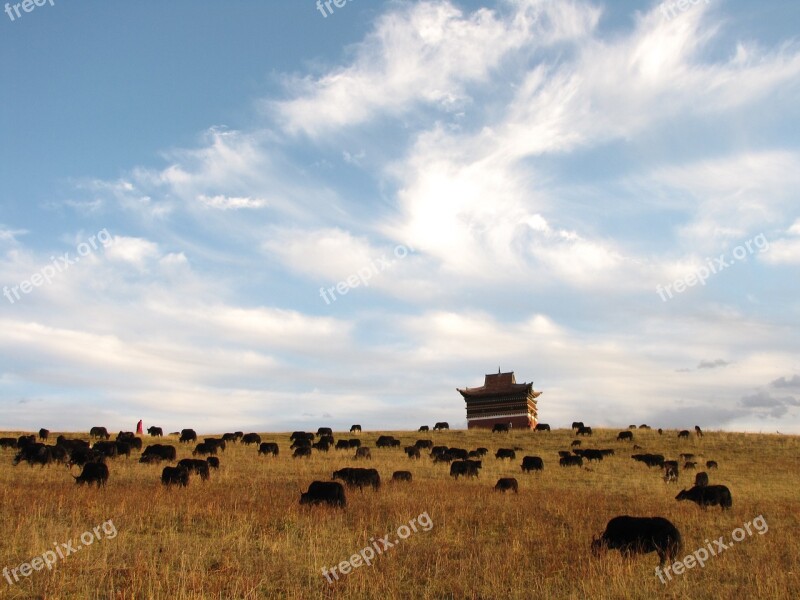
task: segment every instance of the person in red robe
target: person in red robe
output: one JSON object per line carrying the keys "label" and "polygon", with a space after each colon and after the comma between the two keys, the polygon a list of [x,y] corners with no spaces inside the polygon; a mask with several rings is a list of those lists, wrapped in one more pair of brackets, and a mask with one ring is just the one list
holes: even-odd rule
{"label": "person in red robe", "polygon": [[138,435],[142,435],[143,433],[143,421],[141,420],[139,420],[137,424],[136,430],[136,434]]}

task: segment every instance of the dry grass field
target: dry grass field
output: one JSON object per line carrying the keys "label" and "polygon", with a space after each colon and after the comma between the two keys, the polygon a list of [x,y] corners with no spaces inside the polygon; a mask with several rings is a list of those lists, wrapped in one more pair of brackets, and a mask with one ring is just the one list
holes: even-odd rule
{"label": "dry grass field", "polygon": [[[383,482],[380,491],[347,490],[347,509],[298,505],[299,494],[315,479],[329,480],[334,469],[355,465],[351,451],[315,452],[311,459],[291,459],[288,434],[261,434],[264,441],[278,441],[281,451],[279,458],[257,456],[257,447],[232,444],[220,455],[221,467],[206,483],[194,477],[187,488],[164,488],[159,481],[162,466],[139,464],[135,458],[108,461],[112,476],[104,489],[76,485],[65,466],[12,466],[14,450],[0,450],[2,525],[0,567],[14,568],[71,539],[78,545],[81,534],[111,521],[117,535],[105,537],[12,584],[0,580],[1,598],[70,598],[135,599],[141,598],[432,599],[789,598],[800,598],[800,469],[800,437],[712,432],[680,442],[675,431],[635,431],[635,441],[646,452],[659,452],[672,459],[687,451],[719,462],[719,469],[710,471],[711,483],[725,483],[733,493],[733,509],[723,511],[673,499],[681,488],[690,487],[695,473],[683,470],[678,485],[664,483],[658,470],[630,460],[631,444],[613,441],[618,430],[597,430],[582,446],[615,449],[617,455],[583,469],[558,467],[557,450],[568,449],[574,435],[567,429],[548,433],[430,432],[365,432],[359,436],[374,456],[366,465],[379,469]],[[602,532],[609,518],[623,514],[667,517],[683,535],[682,557],[701,547],[762,515],[770,529],[747,537],[720,554],[664,584],[654,574],[658,559],[654,553],[623,559],[617,550],[595,557],[590,552],[591,537]],[[478,479],[453,481],[445,464],[434,464],[424,452],[421,461],[409,460],[401,450],[373,448],[380,433],[392,433],[406,445],[425,437],[438,444],[471,449],[485,445],[490,450]],[[419,530],[330,585],[321,572],[345,560],[387,533],[395,541],[397,528],[426,512],[433,527]],[[539,455],[546,461],[544,473],[524,475],[519,468],[523,455]],[[502,476],[517,477],[519,494],[493,492],[493,485]],[[497,447],[523,447],[514,462],[494,459]],[[411,470],[413,483],[390,483],[394,470]],[[169,435],[165,442],[178,446],[178,459],[191,456],[191,448]],[[353,437],[335,432],[336,439]]]}

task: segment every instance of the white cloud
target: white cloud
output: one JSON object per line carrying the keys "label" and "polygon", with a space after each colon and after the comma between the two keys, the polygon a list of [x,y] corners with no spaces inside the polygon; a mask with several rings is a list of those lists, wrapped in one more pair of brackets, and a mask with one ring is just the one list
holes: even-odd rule
{"label": "white cloud", "polygon": [[251,209],[261,208],[267,205],[267,201],[262,199],[243,197],[229,197],[222,195],[218,195],[211,197],[204,195],[200,195],[197,200],[206,207],[222,210],[228,210]]}
{"label": "white cloud", "polygon": [[23,229],[10,229],[0,226],[0,242],[9,242],[13,244],[17,243],[17,238],[24,235],[28,233],[28,231]]}
{"label": "white cloud", "polygon": [[355,49],[352,64],[338,68],[316,79],[304,78],[289,82],[294,99],[273,104],[273,109],[289,132],[303,132],[314,137],[342,127],[356,125],[383,114],[399,116],[419,104],[434,106],[446,111],[469,100],[469,84],[487,81],[489,75],[511,51],[529,47],[537,43],[551,43],[584,35],[596,25],[600,11],[574,2],[551,3],[540,0],[520,0],[508,3],[512,11],[506,16],[485,8],[466,15],[449,2],[422,2],[391,10],[379,19],[374,30]]}
{"label": "white cloud", "polygon": [[145,239],[139,238],[120,236],[114,236],[113,243],[108,246],[105,251],[106,256],[112,261],[118,261],[130,263],[140,269],[144,269],[148,261],[159,255],[158,244]]}

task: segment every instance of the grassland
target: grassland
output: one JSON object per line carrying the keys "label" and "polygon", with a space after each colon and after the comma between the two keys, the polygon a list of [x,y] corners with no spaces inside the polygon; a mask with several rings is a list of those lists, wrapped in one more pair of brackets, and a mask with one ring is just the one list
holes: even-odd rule
{"label": "grassland", "polygon": [[[329,480],[334,469],[355,464],[351,452],[314,453],[311,459],[291,459],[287,434],[262,434],[263,440],[280,443],[280,458],[258,457],[256,448],[230,444],[220,456],[222,466],[207,483],[194,478],[187,489],[165,489],[159,482],[161,467],[138,464],[135,458],[110,460],[111,477],[105,490],[76,485],[65,467],[12,466],[13,450],[0,450],[0,487],[3,534],[0,538],[0,567],[14,567],[111,519],[118,535],[99,541],[12,585],[0,578],[0,598],[127,598],[448,599],[770,598],[800,598],[800,469],[800,437],[710,432],[702,439],[678,440],[675,432],[635,431],[635,443],[673,459],[688,451],[719,462],[719,470],[709,472],[713,483],[727,484],[733,495],[733,509],[723,512],[673,500],[678,490],[691,484],[693,472],[682,472],[678,486],[665,484],[656,470],[630,460],[631,444],[613,441],[617,430],[599,430],[583,447],[615,448],[618,454],[586,469],[558,468],[557,453],[574,439],[570,431],[556,430],[550,433],[433,432],[365,432],[358,437],[374,451],[369,466],[377,468],[385,482],[379,491],[349,491],[346,510],[298,505],[299,494],[315,479]],[[625,561],[616,550],[594,558],[588,546],[611,517],[623,514],[668,517],[682,532],[685,555],[763,514],[770,531],[754,535],[664,585],[655,575],[656,554],[639,555]],[[478,480],[451,480],[446,465],[408,459],[400,450],[374,450],[376,436],[391,433],[408,445],[423,436],[444,445],[470,449],[521,446],[517,461],[500,461],[488,456]],[[422,513],[428,513],[434,527],[418,531],[374,560],[329,585],[321,570],[335,565]],[[519,465],[524,454],[541,456],[546,463],[544,473],[522,475]],[[519,479],[519,495],[494,493],[492,486],[501,475]],[[412,470],[414,482],[393,485],[388,481],[394,470]],[[191,448],[167,437],[179,450],[178,459],[191,456]]]}

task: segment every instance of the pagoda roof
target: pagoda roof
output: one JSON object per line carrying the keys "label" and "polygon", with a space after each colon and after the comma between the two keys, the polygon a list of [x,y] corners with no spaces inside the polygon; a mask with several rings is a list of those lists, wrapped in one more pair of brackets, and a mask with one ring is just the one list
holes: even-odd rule
{"label": "pagoda roof", "polygon": [[483,386],[472,388],[456,389],[464,398],[471,397],[483,397],[524,393],[526,394],[531,393],[534,398],[539,396],[542,392],[537,392],[532,389],[533,383],[516,383],[514,372],[503,373],[499,372],[495,374],[486,374]]}

